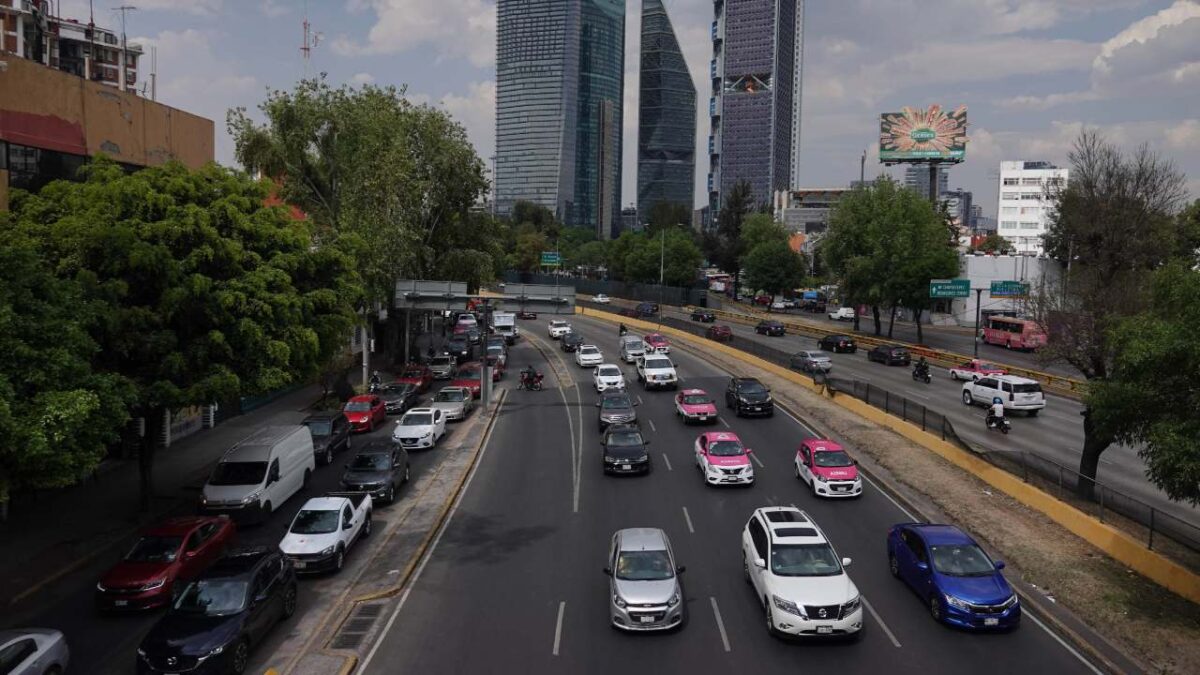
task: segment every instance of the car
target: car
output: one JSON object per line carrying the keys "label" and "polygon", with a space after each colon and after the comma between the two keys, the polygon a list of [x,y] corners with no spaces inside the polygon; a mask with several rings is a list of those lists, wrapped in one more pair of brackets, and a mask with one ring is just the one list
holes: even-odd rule
{"label": "car", "polygon": [[824,336],[817,342],[820,349],[836,353],[849,353],[854,354],[857,350],[857,346],[853,337],[848,335],[840,334],[833,334]]}
{"label": "car", "polygon": [[836,320],[840,321],[844,320],[853,321],[856,317],[856,308],[843,306],[827,314],[828,318],[832,320]]}
{"label": "car", "polygon": [[446,355],[437,355],[432,358],[429,363],[429,367],[433,375],[435,380],[442,380],[449,379],[452,375],[457,365],[457,360],[454,356]]}
{"label": "car", "polygon": [[343,407],[343,413],[355,432],[373,432],[377,424],[385,422],[387,414],[385,403],[380,396],[373,394],[365,394],[351,397]]}
{"label": "car", "polygon": [[690,317],[692,321],[698,321],[704,323],[711,323],[716,321],[716,314],[710,310],[702,309],[692,310]]}
{"label": "car", "polygon": [[626,385],[625,379],[622,371],[616,364],[606,363],[602,363],[593,370],[593,382],[595,390],[599,393],[612,389],[625,389]]}
{"label": "car", "polygon": [[949,369],[949,373],[952,380],[977,380],[981,377],[996,375],[1006,375],[1007,371],[1000,366],[977,359],[972,359]]}
{"label": "car", "polygon": [[492,381],[497,382],[502,379],[506,372],[505,362],[502,356],[491,354],[486,355],[486,363],[492,370]]}
{"label": "car", "polygon": [[754,329],[756,333],[767,336],[784,336],[786,333],[786,328],[781,322],[773,320],[765,320],[759,322]]}
{"label": "car", "polygon": [[349,492],[365,492],[371,495],[372,499],[394,504],[397,490],[411,479],[408,452],[388,441],[373,441],[358,450],[354,457],[346,464],[341,480],[342,489]]}
{"label": "car", "polygon": [[802,440],[794,459],[795,476],[809,485],[813,491],[814,496],[839,498],[861,496],[863,487],[856,463],[839,444],[831,440],[814,438]]}
{"label": "car", "polygon": [[643,302],[638,304],[635,311],[637,316],[642,317],[653,317],[659,313],[659,306],[657,303],[647,302]]}
{"label": "car", "polygon": [[462,323],[454,325],[451,331],[451,334],[457,336],[461,335],[465,337],[468,330],[471,327]]}
{"label": "car", "polygon": [[116,611],[149,609],[168,605],[177,586],[197,577],[220,557],[235,537],[236,525],[227,516],[182,516],[168,519],[143,531],[124,557],[101,577],[95,588],[95,606],[101,611]]}
{"label": "car", "polygon": [[933,619],[937,622],[971,630],[1012,630],[1019,626],[1022,612],[1019,599],[1003,575],[1004,562],[992,560],[970,536],[955,526],[942,524],[902,523],[890,528],[887,537],[888,562],[891,574],[911,587],[926,605]]}
{"label": "car", "polygon": [[610,299],[607,295],[600,293],[593,296],[593,302],[600,304],[608,304],[612,301]]}
{"label": "car", "polygon": [[676,413],[685,423],[693,421],[708,423],[716,423],[718,419],[718,414],[714,400],[703,389],[685,389],[677,394],[675,398],[675,407]]}
{"label": "car", "polygon": [[630,424],[611,424],[604,432],[602,439],[602,466],[605,474],[649,473],[651,469],[651,461],[647,449],[649,441],[644,439],[638,427]]}
{"label": "car", "polygon": [[478,319],[474,313],[470,312],[462,312],[457,314],[455,321],[456,326],[473,327],[478,326]]}
{"label": "car", "polygon": [[759,295],[754,297],[752,301],[754,305],[766,306],[770,306],[772,302],[772,296],[768,295]]}
{"label": "car", "polygon": [[396,378],[395,382],[400,383],[409,383],[416,386],[418,393],[423,394],[427,392],[435,379],[432,371],[428,366],[417,363],[410,363],[405,365]]}
{"label": "car", "polygon": [[643,336],[643,350],[645,354],[657,353],[658,354],[669,354],[671,350],[671,345],[669,340],[663,335],[656,333],[651,333]]}
{"label": "car", "polygon": [[608,390],[601,393],[599,399],[595,405],[598,410],[598,430],[603,433],[610,425],[625,424],[637,425],[637,416],[635,408],[638,404],[629,394],[622,390]]}
{"label": "car", "polygon": [[610,578],[608,591],[610,624],[615,628],[626,631],[659,631],[680,628],[686,623],[686,604],[679,576],[685,572],[685,567],[677,565],[667,536],[663,530],[655,528],[628,528],[617,531],[613,536],[604,572]]}
{"label": "car", "polygon": [[449,384],[452,386],[464,387],[470,389],[474,398],[480,398],[482,389],[482,364],[478,362],[468,362],[459,367]]}
{"label": "car", "polygon": [[603,355],[599,348],[594,345],[586,344],[580,346],[575,352],[575,361],[578,366],[586,368],[591,368],[600,365],[604,360]]}
{"label": "car", "polygon": [[911,363],[911,356],[907,348],[897,345],[879,345],[870,350],[867,354],[868,361],[878,362],[888,366],[896,365],[907,366]]}
{"label": "car", "polygon": [[621,316],[631,318],[639,318],[642,316],[637,309],[628,307],[624,307],[618,310],[618,314]]}
{"label": "car", "polygon": [[343,569],[347,552],[361,539],[369,537],[372,527],[373,500],[370,494],[362,492],[332,492],[322,496],[308,499],[294,517],[278,546],[298,573],[308,573],[328,571],[339,572]]}
{"label": "car", "polygon": [[501,349],[506,357],[510,343],[505,335],[497,334],[489,335],[485,338],[485,350],[490,353],[495,349]]}
{"label": "car", "polygon": [[678,377],[674,366],[668,357],[655,354],[647,354],[636,361],[636,369],[638,381],[642,384],[644,389],[659,388],[677,389],[678,385]]}
{"label": "car", "polygon": [[400,414],[419,404],[420,398],[417,385],[410,383],[394,383],[383,386],[378,395],[383,399],[387,414]]}
{"label": "car", "polygon": [[475,351],[473,346],[465,335],[454,335],[445,344],[445,349],[446,353],[453,357],[457,365],[471,360],[474,356]]}
{"label": "car", "polygon": [[483,336],[483,332],[478,326],[468,326],[465,333],[470,345],[478,345],[482,344]]}
{"label": "car", "polygon": [[753,485],[755,478],[754,469],[750,459],[751,449],[744,446],[736,434],[729,432],[711,432],[699,435],[694,444],[695,461],[707,485]]}
{"label": "car", "polygon": [[840,558],[820,527],[806,512],[794,507],[781,506],[756,508],[743,529],[741,539],[744,573],[764,609],[768,633],[774,636],[793,636],[802,638],[835,637],[860,638],[865,624],[860,592],[845,570],[851,563],[851,558]]}
{"label": "car", "polygon": [[536,312],[524,310],[521,310],[516,313],[517,318],[523,320],[535,320],[538,318]]}
{"label": "car", "polygon": [[500,364],[500,368],[506,368],[507,365],[508,351],[505,346],[497,345],[488,345],[486,353],[486,358],[489,362],[493,360]]}
{"label": "car", "polygon": [[1000,398],[1006,411],[1022,411],[1031,417],[1036,416],[1046,405],[1044,394],[1040,383],[1035,380],[1009,375],[984,376],[977,380],[965,382],[962,389],[962,400],[965,405],[975,405],[990,406],[995,398]]}
{"label": "car", "polygon": [[36,628],[0,630],[0,671],[8,675],[59,675],[65,672],[70,663],[70,651],[62,632],[54,629]]}
{"label": "car", "polygon": [[572,327],[566,320],[559,320],[551,320],[548,325],[548,336],[552,339],[559,339],[564,335],[572,331]]}
{"label": "car", "polygon": [[263,522],[281,505],[307,485],[317,466],[311,433],[304,425],[267,424],[254,427],[246,437],[236,443],[220,457],[200,491],[200,511],[209,515],[227,514],[240,522]]}
{"label": "car", "polygon": [[444,436],[446,432],[446,415],[442,410],[428,407],[413,408],[397,421],[392,433],[393,442],[406,449],[421,449],[434,447]]}
{"label": "car", "polygon": [[446,386],[436,393],[428,407],[442,411],[448,421],[460,421],[465,419],[470,413],[473,408],[474,402],[473,394],[469,388],[456,386]]}
{"label": "car", "polygon": [[832,359],[828,353],[818,350],[803,350],[794,354],[790,358],[790,366],[794,369],[812,373],[820,372],[827,373],[832,369],[833,365]]}
{"label": "car", "polygon": [[576,351],[584,342],[583,336],[579,333],[571,330],[560,338],[560,347],[563,352],[572,353]]}
{"label": "car", "polygon": [[764,385],[756,378],[744,377],[731,377],[725,393],[726,407],[734,410],[736,416],[754,415],[773,416],[774,410],[774,403],[770,393],[770,389]]}
{"label": "car", "polygon": [[296,611],[298,590],[295,569],[278,549],[262,548],[228,554],[183,589],[167,612],[146,635],[137,650],[137,672],[141,675],[156,673],[242,673],[246,670],[251,649],[265,639],[274,625],[291,617]]}
{"label": "car", "polygon": [[776,300],[770,304],[770,308],[774,311],[783,311],[791,308],[794,306],[791,302],[784,300]]}
{"label": "car", "polygon": [[641,357],[645,354],[644,343],[641,337],[630,335],[625,335],[620,338],[620,345],[619,349],[621,358],[625,363],[636,363],[637,359]]}
{"label": "car", "polygon": [[719,342],[732,342],[734,335],[730,326],[722,324],[710,326],[705,333],[706,338]]}
{"label": "car", "polygon": [[312,414],[305,418],[301,423],[308,428],[311,434],[315,457],[323,464],[331,464],[335,452],[346,450],[351,448],[351,425],[345,415],[340,412],[332,411]]}

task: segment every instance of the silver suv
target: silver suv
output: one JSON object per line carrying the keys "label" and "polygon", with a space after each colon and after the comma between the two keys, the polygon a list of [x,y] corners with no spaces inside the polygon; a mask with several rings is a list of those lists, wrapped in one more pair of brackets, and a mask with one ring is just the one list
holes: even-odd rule
{"label": "silver suv", "polygon": [[627,363],[635,363],[638,358],[644,355],[644,344],[641,337],[626,335],[621,338],[620,345],[620,358]]}
{"label": "silver suv", "polygon": [[607,427],[613,424],[637,424],[637,416],[635,408],[636,404],[627,392],[618,390],[602,392],[599,401],[595,404],[598,409],[598,430],[603,433]]}
{"label": "silver suv", "polygon": [[677,566],[667,536],[663,530],[655,528],[629,528],[617,531],[613,537],[604,573],[610,577],[609,592],[610,623],[616,628],[631,631],[659,631],[682,627],[685,617],[685,602],[679,578],[686,568]]}

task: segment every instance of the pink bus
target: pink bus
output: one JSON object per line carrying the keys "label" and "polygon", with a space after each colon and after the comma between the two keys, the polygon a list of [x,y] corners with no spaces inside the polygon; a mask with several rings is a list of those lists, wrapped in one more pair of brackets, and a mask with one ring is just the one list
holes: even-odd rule
{"label": "pink bus", "polygon": [[988,322],[983,331],[983,339],[985,343],[1003,346],[1009,349],[1015,349],[1034,350],[1046,344],[1047,336],[1034,321],[1003,316],[994,316],[989,318]]}

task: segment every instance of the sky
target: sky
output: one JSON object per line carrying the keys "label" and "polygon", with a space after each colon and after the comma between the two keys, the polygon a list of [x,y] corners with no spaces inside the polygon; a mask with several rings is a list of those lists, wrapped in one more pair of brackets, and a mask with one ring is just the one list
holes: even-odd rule
{"label": "sky", "polygon": [[[910,106],[969,107],[969,139],[966,161],[950,170],[950,187],[971,190],[986,215],[995,216],[1000,160],[1048,160],[1067,167],[1071,143],[1082,129],[1094,129],[1129,151],[1144,143],[1172,160],[1187,174],[1192,198],[1200,198],[1200,0],[808,0],[805,17],[801,187],[842,187],[858,177],[861,154],[868,151],[867,176],[900,172],[877,164],[878,113]],[[402,85],[412,100],[443,107],[464,126],[486,164],[493,153],[495,101],[495,1],[488,0],[137,0],[127,19],[128,39],[146,47],[145,73],[151,46],[157,47],[158,101],[215,120],[217,161],[234,166],[232,142],[225,130],[225,112],[237,106],[253,111],[271,89],[289,89],[301,78],[325,73],[331,83]],[[697,200],[706,200],[710,28],[713,3],[708,0],[664,0],[698,87]],[[639,28],[641,0],[628,0],[622,204],[635,202]],[[61,15],[87,21],[88,0],[60,0]],[[307,62],[300,54],[305,16],[320,39]],[[96,3],[96,23],[120,29],[120,15],[107,3]]]}

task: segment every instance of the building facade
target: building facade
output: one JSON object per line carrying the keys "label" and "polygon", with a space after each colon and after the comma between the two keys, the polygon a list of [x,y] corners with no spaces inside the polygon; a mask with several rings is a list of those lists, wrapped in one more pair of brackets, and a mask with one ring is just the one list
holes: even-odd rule
{"label": "building facade", "polygon": [[832,209],[842,196],[852,191],[852,188],[803,188],[774,192],[773,211],[775,220],[783,225],[793,236],[791,240],[796,251],[810,255],[827,230]]}
{"label": "building facade", "polygon": [[138,90],[138,60],[144,51],[139,44],[130,44],[114,31],[96,26],[93,22],[83,23],[74,19],[55,16],[52,11],[54,4],[46,0],[0,0],[0,56],[11,54],[85,79],[132,92]]}
{"label": "building facade", "polygon": [[1053,213],[1052,196],[1068,181],[1068,170],[1044,161],[1001,161],[997,218],[998,224],[997,233],[1012,242],[1017,252],[1024,255],[1040,256],[1043,252],[1042,236],[1046,233]]}
{"label": "building facade", "polygon": [[710,168],[707,182],[710,206],[714,214],[719,213],[722,197],[740,180],[749,182],[755,201],[769,203],[775,191],[787,189],[798,166],[798,128],[800,65],[796,56],[802,51],[802,38],[798,30],[803,24],[803,0],[715,0],[712,28],[713,56],[710,66],[711,87],[709,105],[711,128],[709,143]]}
{"label": "building facade", "polygon": [[[907,189],[912,190],[926,199],[930,198],[930,171],[928,165],[906,164],[903,185]],[[948,167],[940,165],[937,169],[937,193],[940,195],[949,191],[948,184]]]}
{"label": "building facade", "polygon": [[593,229],[601,240],[617,237],[620,229],[622,160],[625,33],[625,0],[579,0],[581,9],[579,48],[579,86],[576,137],[575,202],[573,211],[567,214],[565,222],[571,225]]}
{"label": "building facade", "polygon": [[965,245],[969,244],[969,239],[972,227],[973,193],[959,188],[955,190],[942,192],[939,197],[940,203],[945,206],[952,223],[958,231],[960,244]]}
{"label": "building facade", "polygon": [[641,21],[637,188],[637,203],[639,212],[648,214],[653,206],[661,202],[681,204],[691,210],[694,206],[696,116],[696,89],[669,17],[661,0],[643,0]]}

